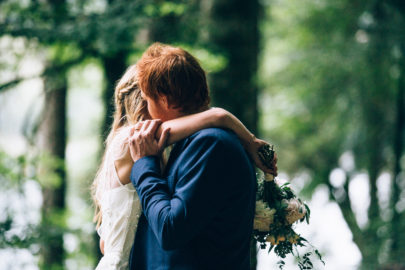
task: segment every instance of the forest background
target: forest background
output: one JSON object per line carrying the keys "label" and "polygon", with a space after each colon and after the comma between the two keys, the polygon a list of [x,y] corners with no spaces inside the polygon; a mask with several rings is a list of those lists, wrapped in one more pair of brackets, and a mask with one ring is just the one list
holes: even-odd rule
{"label": "forest background", "polygon": [[[93,269],[100,256],[92,216],[93,212],[89,188],[100,160],[104,139],[111,121],[114,84],[129,65],[135,63],[147,46],[156,41],[173,44],[187,49],[200,60],[208,74],[213,104],[231,111],[256,135],[276,145],[281,182],[288,181],[313,210],[310,226],[298,225],[297,230],[320,249],[327,266],[316,264],[316,269],[405,269],[405,157],[404,153],[405,21],[405,2],[398,0],[190,0],[133,0],[2,0],[0,6],[0,269]],[[276,269],[278,259],[264,251],[252,251],[252,269]],[[288,259],[286,269],[297,269],[293,259]]]}

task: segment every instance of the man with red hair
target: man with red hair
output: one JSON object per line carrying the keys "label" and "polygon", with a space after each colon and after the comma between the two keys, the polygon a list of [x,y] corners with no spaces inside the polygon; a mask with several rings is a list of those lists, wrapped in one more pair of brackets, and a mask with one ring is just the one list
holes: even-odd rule
{"label": "man with red hair", "polygon": [[[130,152],[134,163],[131,174],[131,180],[137,191],[142,204],[143,213],[140,218],[130,259],[130,268],[138,270],[175,269],[250,269],[250,254],[249,250],[253,223],[256,188],[255,171],[253,166],[235,134],[227,130],[216,128],[204,129],[177,143],[174,147],[165,169],[161,171],[159,156],[165,135],[158,141],[154,137],[160,121],[149,120],[138,125],[130,139]],[[208,109],[209,96],[205,73],[195,58],[183,49],[161,44],[153,44],[143,55],[137,65],[139,84],[144,98],[147,102],[150,116],[154,119],[168,120]]]}

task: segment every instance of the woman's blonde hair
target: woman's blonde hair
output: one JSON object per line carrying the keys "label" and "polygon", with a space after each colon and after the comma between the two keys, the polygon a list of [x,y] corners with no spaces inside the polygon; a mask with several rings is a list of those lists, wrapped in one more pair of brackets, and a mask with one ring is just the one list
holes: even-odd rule
{"label": "woman's blonde hair", "polygon": [[93,221],[97,223],[97,229],[100,225],[102,220],[102,215],[99,200],[96,195],[98,185],[101,179],[99,178],[107,177],[102,173],[106,167],[105,160],[107,151],[119,129],[127,126],[132,125],[149,117],[146,101],[141,96],[141,92],[138,86],[138,83],[136,65],[131,65],[126,71],[116,85],[114,94],[115,108],[111,129],[105,141],[105,149],[102,161],[92,185],[91,190],[93,201],[95,205],[95,212]]}

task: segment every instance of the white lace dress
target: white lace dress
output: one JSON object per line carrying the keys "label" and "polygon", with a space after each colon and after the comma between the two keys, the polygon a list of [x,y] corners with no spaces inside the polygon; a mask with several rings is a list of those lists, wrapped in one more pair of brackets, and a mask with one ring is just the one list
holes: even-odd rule
{"label": "white lace dress", "polygon": [[104,167],[97,177],[98,184],[96,194],[101,206],[102,216],[102,223],[98,230],[99,235],[104,241],[104,255],[98,264],[96,270],[125,270],[129,269],[129,256],[133,244],[137,226],[141,212],[141,205],[135,189],[131,183],[124,185],[120,181],[114,163],[120,156],[128,150],[125,141],[128,133],[123,130],[118,133],[108,147],[106,155],[104,159]]}

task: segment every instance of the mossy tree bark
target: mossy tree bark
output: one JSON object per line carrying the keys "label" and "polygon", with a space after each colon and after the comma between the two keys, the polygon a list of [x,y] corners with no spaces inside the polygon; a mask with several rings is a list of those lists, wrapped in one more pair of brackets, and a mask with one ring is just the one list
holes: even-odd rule
{"label": "mossy tree bark", "polygon": [[41,158],[41,167],[39,180],[42,185],[43,202],[42,209],[42,227],[45,233],[43,233],[44,238],[41,242],[40,257],[41,269],[63,269],[64,259],[65,254],[63,244],[63,234],[66,186],[65,159],[66,137],[66,101],[67,85],[65,73],[58,73],[50,74],[44,78],[45,101],[42,122],[39,129],[39,140],[42,153]]}

